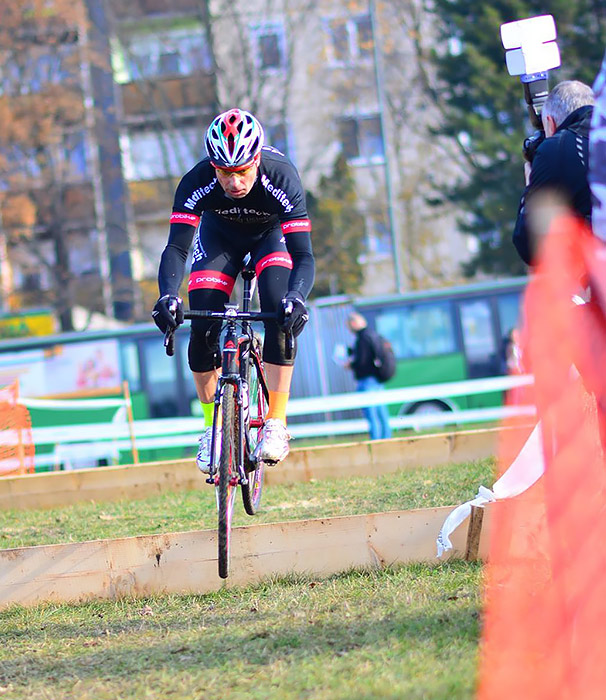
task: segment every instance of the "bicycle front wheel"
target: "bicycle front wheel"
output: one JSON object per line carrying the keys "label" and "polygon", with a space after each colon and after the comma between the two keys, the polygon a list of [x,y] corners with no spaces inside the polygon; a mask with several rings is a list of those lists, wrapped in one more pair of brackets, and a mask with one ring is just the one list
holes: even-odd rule
{"label": "bicycle front wheel", "polygon": [[238,461],[238,444],[235,419],[235,390],[233,385],[227,384],[224,389],[222,400],[222,422],[221,447],[216,484],[218,513],[218,569],[220,578],[227,578],[229,574],[231,527],[235,497],[238,481],[237,465]]}

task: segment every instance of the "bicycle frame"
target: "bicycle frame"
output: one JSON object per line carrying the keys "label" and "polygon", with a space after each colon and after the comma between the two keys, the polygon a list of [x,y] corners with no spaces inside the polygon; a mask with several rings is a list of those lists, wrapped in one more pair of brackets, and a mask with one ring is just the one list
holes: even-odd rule
{"label": "bicycle frame", "polygon": [[[260,429],[264,426],[265,406],[268,402],[269,394],[260,351],[251,326],[252,321],[277,320],[277,313],[251,312],[250,307],[254,291],[255,271],[248,263],[241,272],[244,282],[243,307],[241,312],[235,303],[226,303],[224,312],[202,310],[184,312],[184,318],[192,319],[197,318],[213,319],[222,323],[224,334],[221,352],[221,370],[215,391],[209,472],[206,482],[216,487],[217,504],[219,517],[218,534],[218,550],[219,576],[226,579],[229,569],[229,542],[236,487],[240,484],[245,509],[248,514],[254,515],[260,501],[264,463],[254,461],[251,434],[251,429]],[[248,426],[243,407],[248,404],[249,416],[254,415],[250,403],[250,380],[251,360],[258,384],[257,391],[256,421],[251,420]],[[165,333],[165,345],[167,354],[174,354],[174,328]],[[286,345],[286,357],[292,357],[294,350],[294,336],[287,332]],[[224,422],[220,447],[218,430],[220,411]]]}
{"label": "bicycle frame", "polygon": [[[271,313],[250,312],[250,306],[254,290],[254,272],[246,267],[242,273],[244,282],[242,312],[235,303],[225,303],[225,311],[219,314],[208,312],[213,317],[221,317],[225,323],[225,337],[223,342],[221,372],[218,380],[214,403],[213,428],[211,443],[211,454],[216,456],[218,418],[225,386],[229,384],[234,385],[236,396],[236,420],[238,428],[238,458],[236,466],[240,484],[245,486],[248,482],[245,466],[245,457],[251,454],[248,431],[245,431],[245,422],[243,418],[243,408],[246,402],[250,406],[250,401],[247,371],[248,367],[247,356],[252,353],[258,379],[261,385],[260,389],[268,398],[268,389],[261,358],[254,344],[254,337],[251,322],[269,319],[275,320],[275,314]],[[216,483],[216,460],[212,459],[207,483]],[[258,429],[263,426],[263,417],[251,423],[250,428]],[[237,331],[241,324],[241,332]]]}

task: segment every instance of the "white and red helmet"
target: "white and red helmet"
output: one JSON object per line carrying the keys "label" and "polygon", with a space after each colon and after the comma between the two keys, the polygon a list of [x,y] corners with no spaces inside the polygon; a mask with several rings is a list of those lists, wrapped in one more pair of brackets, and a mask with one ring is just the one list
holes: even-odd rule
{"label": "white and red helmet", "polygon": [[262,148],[264,141],[264,134],[262,126],[254,116],[246,111],[235,108],[221,114],[214,119],[207,130],[205,142],[207,152],[213,165],[221,168],[236,169],[248,164]]}

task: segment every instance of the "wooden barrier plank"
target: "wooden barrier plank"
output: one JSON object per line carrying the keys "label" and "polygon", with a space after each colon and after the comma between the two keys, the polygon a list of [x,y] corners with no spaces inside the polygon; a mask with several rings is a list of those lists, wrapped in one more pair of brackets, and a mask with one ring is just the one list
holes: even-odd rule
{"label": "wooden barrier plank", "polygon": [[[28,606],[48,602],[76,602],[91,599],[114,599],[125,596],[139,597],[168,593],[209,593],[223,586],[249,585],[269,576],[305,573],[320,577],[348,570],[353,567],[379,567],[388,564],[422,561],[436,561],[436,536],[451,507],[442,507],[269,524],[235,528],[232,533],[232,574],[225,582],[217,576],[216,532],[208,530],[23,548],[0,551],[0,609],[16,604]],[[454,548],[446,557],[464,557],[467,530],[463,525],[453,537]]]}
{"label": "wooden barrier plank", "polygon": [[[324,447],[294,449],[286,460],[278,467],[266,469],[266,485],[307,481],[314,479],[340,478],[386,474],[422,466],[429,467],[484,458],[494,454],[498,430],[483,430],[354,443]],[[90,500],[100,502],[143,498],[164,492],[206,488],[205,479],[196,468],[192,459],[61,472],[52,472],[0,478],[0,510],[19,510],[56,507]]]}
{"label": "wooden barrier plank", "polygon": [[397,471],[424,466],[428,467],[486,458],[495,454],[499,429],[495,428],[394,439],[370,441],[326,447],[318,447],[292,451],[287,460],[276,469],[266,470],[266,484],[290,483],[315,479],[338,478],[393,473]]}
{"label": "wooden barrier plank", "polygon": [[478,559],[481,536],[483,528],[484,507],[471,505],[471,512],[468,524],[468,531],[466,545],[465,559],[468,561],[474,561]]}

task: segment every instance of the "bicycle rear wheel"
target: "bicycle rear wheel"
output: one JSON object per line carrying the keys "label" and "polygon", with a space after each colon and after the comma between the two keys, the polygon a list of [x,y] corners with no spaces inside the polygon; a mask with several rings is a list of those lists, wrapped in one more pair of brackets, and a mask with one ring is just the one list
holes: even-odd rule
{"label": "bicycle rear wheel", "polygon": [[218,510],[218,570],[220,578],[227,578],[229,574],[231,527],[235,496],[238,480],[237,468],[238,458],[238,443],[235,420],[235,392],[233,384],[227,384],[224,388],[222,400],[222,419],[221,450],[216,481],[217,502]]}
{"label": "bicycle rear wheel", "polygon": [[249,398],[249,409],[245,424],[245,430],[248,435],[248,452],[246,461],[248,484],[242,486],[242,497],[245,510],[249,515],[254,515],[259,508],[262,492],[264,469],[264,462],[253,463],[251,456],[260,437],[267,409],[267,389],[259,358],[261,353],[255,356],[251,353],[249,360],[248,376]]}

